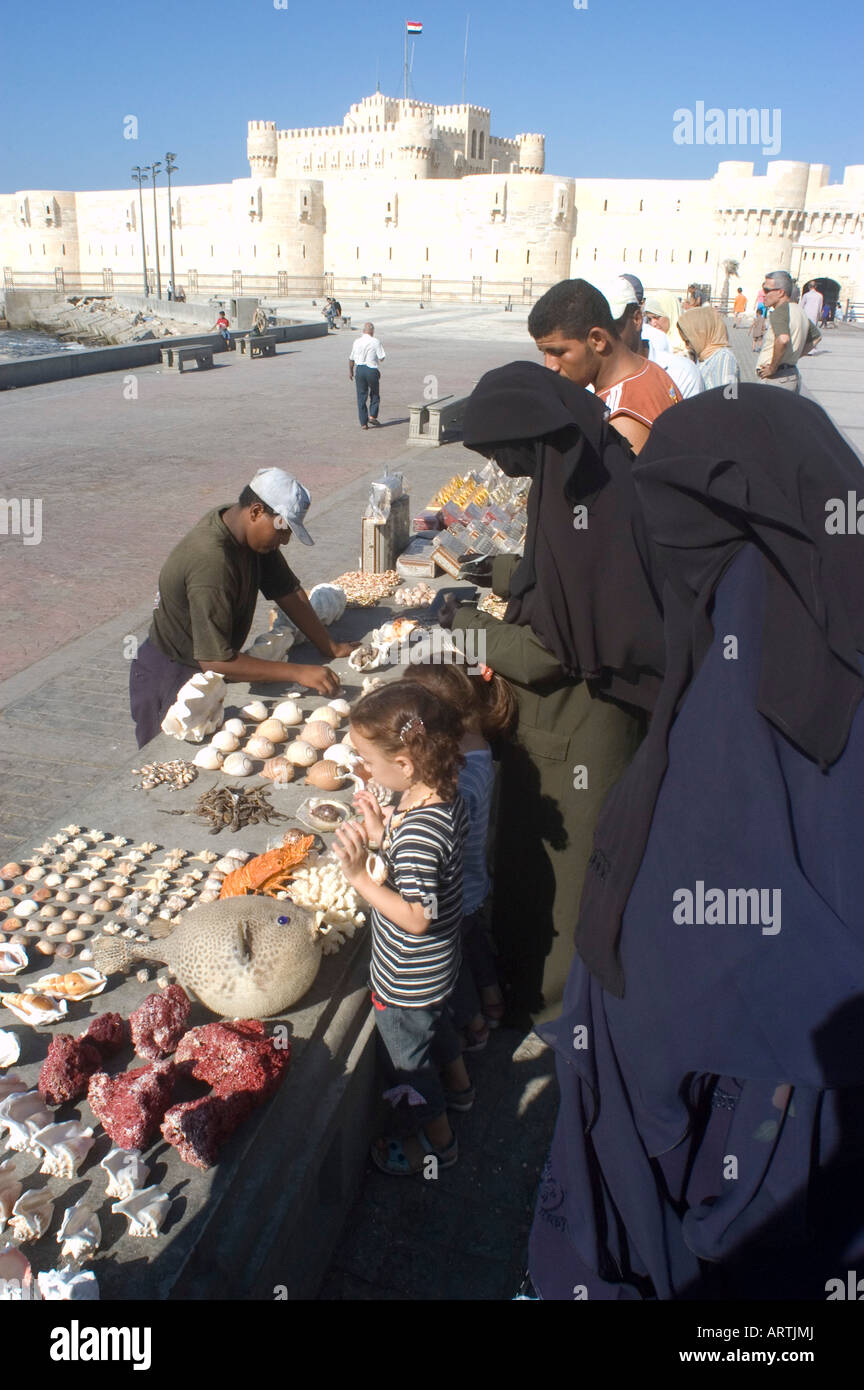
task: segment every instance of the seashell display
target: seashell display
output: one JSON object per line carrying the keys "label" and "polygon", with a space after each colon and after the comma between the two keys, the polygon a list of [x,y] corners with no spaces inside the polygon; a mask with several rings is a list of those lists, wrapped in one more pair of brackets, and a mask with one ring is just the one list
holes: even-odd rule
{"label": "seashell display", "polygon": [[67,942],[64,942],[56,946],[56,956],[65,959],[70,959],[74,957],[76,948]]}
{"label": "seashell display", "polygon": [[198,767],[207,770],[218,770],[222,767],[223,755],[219,748],[211,744],[203,747],[197,752],[193,760],[193,764]]}
{"label": "seashell display", "polygon": [[221,726],[226,686],[224,677],[220,673],[198,671],[179,690],[173,704],[164,717],[161,727],[163,732],[175,738],[198,743]]}
{"label": "seashell display", "polygon": [[21,883],[16,885],[11,889],[13,898],[20,898],[28,896],[29,892],[29,884]]}
{"label": "seashell display", "polygon": [[[118,934],[121,930],[121,925],[117,922],[111,922],[103,923],[102,932],[109,935],[113,935]],[[85,955],[82,950],[81,959],[85,959]]]}
{"label": "seashell display", "polygon": [[55,943],[49,939],[44,939],[37,942],[36,947],[37,952],[45,956],[53,956],[56,950]]}
{"label": "seashell display", "polygon": [[236,751],[240,746],[240,738],[235,732],[223,729],[212,736],[210,747],[221,753],[230,753]]}
{"label": "seashell display", "polygon": [[75,909],[67,908],[61,914],[61,920],[67,923],[77,921],[79,914]]}
{"label": "seashell display", "polygon": [[343,698],[337,698],[329,702],[329,707],[333,709],[339,714],[341,718],[347,718],[350,712],[350,705],[348,701]]}
{"label": "seashell display", "polygon": [[362,694],[366,694],[373,690],[381,687],[384,683],[382,677],[364,677],[362,684]]}
{"label": "seashell display", "polygon": [[347,603],[346,591],[336,584],[328,583],[322,583],[314,586],[308,595],[310,604],[322,623],[326,626],[330,626],[343,616]]}
{"label": "seashell display", "polygon": [[115,883],[107,889],[106,896],[112,903],[122,899],[126,897],[128,890],[124,884]]}
{"label": "seashell display", "polygon": [[287,732],[286,727],[279,718],[271,717],[259,723],[256,733],[259,737],[270,740],[272,743],[277,744],[286,741],[287,737]]}
{"label": "seashell display", "polygon": [[191,860],[197,860],[206,864],[211,864],[215,863],[219,856],[212,850],[205,849],[195,855],[191,856]]}
{"label": "seashell display", "polygon": [[51,922],[45,931],[46,938],[52,939],[66,936],[67,927],[65,923],[61,922]]}
{"label": "seashell display", "polygon": [[86,939],[86,932],[77,927],[70,930],[66,933],[66,942],[76,943]]}
{"label": "seashell display", "polygon": [[63,886],[64,880],[60,873],[53,872],[46,875],[44,881],[45,886],[51,888]]}
{"label": "seashell display", "polygon": [[133,1237],[156,1237],[170,1209],[171,1199],[157,1184],[149,1187],[133,1191],[130,1196],[113,1204],[111,1209],[113,1214],[120,1214],[126,1217],[130,1223],[127,1234]]}
{"label": "seashell display", "polygon": [[347,778],[340,770],[335,762],[328,760],[322,760],[310,768],[305,779],[306,783],[322,790],[329,791],[337,790],[345,785]]}
{"label": "seashell display", "polygon": [[136,862],[127,857],[117,861],[114,867],[119,874],[130,874],[134,872]]}
{"label": "seashell display", "polygon": [[89,849],[89,846],[87,841],[79,837],[80,838],[73,839],[71,843],[71,847],[78,851],[79,855]]}
{"label": "seashell display", "polygon": [[62,1244],[61,1259],[77,1263],[91,1256],[98,1247],[101,1240],[101,1224],[95,1211],[81,1199],[73,1206],[66,1209],[56,1240]]}
{"label": "seashell display", "polygon": [[51,1270],[38,1273],[36,1280],[41,1298],[46,1301],[97,1301],[100,1297],[97,1276],[91,1271],[76,1270],[71,1266],[62,1270]]}
{"label": "seashell display", "polygon": [[30,1262],[19,1248],[11,1244],[0,1246],[0,1299],[7,1301],[28,1301],[38,1297],[35,1288]]}
{"label": "seashell display", "polygon": [[107,898],[98,898],[93,905],[94,912],[99,913],[103,913],[111,911],[113,908],[113,902]]}
{"label": "seashell display", "polygon": [[14,900],[7,896],[0,898],[0,910],[7,912],[11,910],[14,906]]}
{"label": "seashell display", "polygon": [[215,901],[219,899],[220,893],[219,889],[205,889],[198,895],[198,901],[203,904]]}
{"label": "seashell display", "polygon": [[244,752],[234,752],[227,756],[223,765],[223,771],[228,775],[234,777],[245,777],[251,775],[254,770],[253,761]]}
{"label": "seashell display", "polygon": [[58,891],[55,895],[55,901],[59,903],[68,903],[72,901],[72,893],[64,888]]}
{"label": "seashell display", "polygon": [[93,1129],[82,1125],[79,1121],[73,1120],[59,1123],[51,1123],[37,1132],[33,1137],[32,1144],[45,1152],[40,1170],[42,1174],[66,1178],[73,1178],[94,1142]]}
{"label": "seashell display", "polygon": [[189,887],[201,881],[205,876],[201,870],[191,870],[179,877],[178,882],[181,887]]}
{"label": "seashell display", "polygon": [[[27,1088],[26,1084],[23,1079],[16,1075],[7,1075],[0,1078],[0,1104],[12,1095],[18,1095],[26,1092]],[[0,1122],[0,1127],[2,1127],[2,1122]]]}
{"label": "seashell display", "polygon": [[110,885],[108,880],[97,878],[90,882],[89,891],[94,894],[99,895],[104,894]]}
{"label": "seashell display", "polygon": [[265,704],[260,701],[253,701],[242,708],[242,713],[250,720],[258,724],[269,717],[269,712]]}
{"label": "seashell display", "polygon": [[341,722],[341,718],[337,711],[329,705],[324,705],[313,711],[310,715],[309,722],[319,722],[327,724],[334,730],[338,728]]}
{"label": "seashell display", "polygon": [[142,1189],[147,1180],[149,1169],[138,1149],[124,1150],[113,1147],[99,1165],[108,1175],[106,1197],[113,1198],[126,1199],[132,1195],[134,1191]]}
{"label": "seashell display", "polygon": [[35,865],[26,871],[24,877],[27,882],[37,882],[45,878],[47,872],[39,865]]}
{"label": "seashell display", "polygon": [[5,864],[0,871],[0,877],[7,879],[16,879],[21,877],[24,872],[22,866],[18,863],[13,861]]}
{"label": "seashell display", "polygon": [[14,916],[24,919],[32,915],[37,912],[39,905],[31,899],[24,899],[16,904],[13,910]]}
{"label": "seashell display", "polygon": [[310,798],[297,809],[297,819],[317,830],[332,832],[352,816],[351,809],[345,804],[323,798]]}
{"label": "seashell display", "polygon": [[365,643],[355,648],[348,657],[348,664],[351,669],[357,672],[375,669],[387,664],[384,650],[369,643]]}
{"label": "seashell display", "polygon": [[252,758],[261,759],[268,759],[276,754],[276,747],[274,743],[266,737],[256,735],[249,739],[244,748],[244,752]]}
{"label": "seashell display", "polygon": [[267,760],[261,770],[259,775],[277,783],[287,783],[293,781],[295,774],[295,766],[285,755],[278,755]]}
{"label": "seashell display", "polygon": [[77,874],[68,875],[65,881],[65,886],[67,890],[76,889],[84,889],[87,881],[83,875]]}
{"label": "seashell display", "polygon": [[40,1238],[50,1225],[53,1215],[53,1200],[47,1188],[27,1190],[19,1197],[14,1206],[9,1224],[14,1238],[23,1244]]}
{"label": "seashell display", "polygon": [[288,760],[297,766],[310,767],[316,760],[316,751],[309,743],[298,739],[288,744],[285,750],[285,755]]}
{"label": "seashell display", "polygon": [[10,943],[0,946],[0,976],[5,977],[13,976],[26,969],[29,962],[27,953],[23,946]]}
{"label": "seashell display", "polygon": [[47,888],[36,888],[31,895],[33,900],[42,906],[51,899],[52,895],[51,891]]}
{"label": "seashell display", "polygon": [[106,834],[100,830],[95,829],[88,832],[87,831],[88,837],[94,844],[102,841],[106,839]]}
{"label": "seashell display", "polygon": [[34,1136],[52,1121],[52,1113],[45,1105],[36,1089],[9,1094],[0,1104],[0,1126],[7,1129],[6,1149],[34,1153],[39,1151],[33,1146]]}
{"label": "seashell display", "polygon": [[62,857],[62,862],[68,866],[70,866],[76,862],[79,856],[77,851],[71,847],[67,847],[63,852]]}
{"label": "seashell display", "polygon": [[0,1030],[0,1069],[5,1069],[15,1064],[20,1059],[20,1045],[17,1035],[11,1031]]}
{"label": "seashell display", "polygon": [[72,824],[61,828],[66,837],[80,835],[82,828],[81,826]]}
{"label": "seashell display", "polygon": [[284,726],[293,726],[302,723],[304,717],[299,705],[293,700],[287,699],[276,706],[272,713],[272,717],[278,720]]}
{"label": "seashell display", "polygon": [[[136,847],[139,852],[145,856],[151,855],[158,849],[158,845],[154,842],[145,841]],[[132,857],[132,851],[129,857]]]}
{"label": "seashell display", "polygon": [[15,1204],[23,1191],[23,1186],[15,1176],[15,1159],[9,1159],[4,1162],[0,1162],[0,1232],[4,1227],[10,1217]]}
{"label": "seashell display", "polygon": [[[0,1002],[21,1021],[35,1026],[57,1022],[63,1018],[69,1010],[65,1000],[55,1000],[35,992],[26,992],[21,994],[0,994]],[[49,944],[41,942],[37,945]]]}
{"label": "seashell display", "polygon": [[238,738],[244,737],[246,732],[246,726],[243,720],[237,717],[233,717],[226,720],[223,726],[223,730],[234,735]]}
{"label": "seashell display", "polygon": [[302,731],[302,740],[319,751],[329,748],[335,741],[335,732],[332,726],[317,719],[313,719],[305,725]]}
{"label": "seashell display", "polygon": [[75,900],[75,906],[90,906],[94,901],[92,893],[85,892],[78,895]]}
{"label": "seashell display", "polygon": [[42,977],[37,981],[37,989],[49,998],[76,1001],[92,997],[102,993],[108,978],[95,969],[84,967],[81,971],[50,975]]}
{"label": "seashell display", "polygon": [[80,915],[77,920],[79,925],[83,927],[91,927],[97,923],[97,917],[90,913],[85,912]]}

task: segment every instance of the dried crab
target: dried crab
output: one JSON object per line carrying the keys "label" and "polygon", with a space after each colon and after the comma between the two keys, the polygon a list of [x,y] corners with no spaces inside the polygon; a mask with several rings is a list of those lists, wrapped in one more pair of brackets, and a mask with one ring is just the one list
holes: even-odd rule
{"label": "dried crab", "polygon": [[286,888],[294,870],[305,860],[315,841],[315,835],[303,835],[296,831],[288,831],[281,847],[266,852],[252,859],[227,875],[222,884],[219,898],[258,894],[273,897]]}

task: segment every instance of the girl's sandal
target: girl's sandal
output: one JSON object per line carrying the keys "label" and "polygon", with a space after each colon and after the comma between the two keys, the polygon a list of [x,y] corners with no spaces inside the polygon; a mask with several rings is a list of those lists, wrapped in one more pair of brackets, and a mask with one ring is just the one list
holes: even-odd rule
{"label": "girl's sandal", "polygon": [[503,1002],[500,1003],[483,1003],[481,1007],[490,1029],[494,1029],[500,1026],[505,1014],[505,1006]]}
{"label": "girl's sandal", "polygon": [[[439,1167],[452,1167],[458,1159],[458,1145],[455,1137],[444,1150],[436,1150],[421,1129],[418,1134],[405,1141],[398,1138],[383,1138],[375,1142],[370,1149],[370,1155],[378,1170],[393,1176],[412,1176],[424,1171],[427,1157],[436,1158]],[[416,1153],[406,1152],[405,1143],[418,1147]]]}

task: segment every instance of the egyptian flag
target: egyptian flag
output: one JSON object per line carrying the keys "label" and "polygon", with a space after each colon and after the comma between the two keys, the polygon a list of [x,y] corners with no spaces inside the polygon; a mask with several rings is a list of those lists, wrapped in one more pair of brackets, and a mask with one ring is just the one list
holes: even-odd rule
{"label": "egyptian flag", "polygon": [[422,22],[410,21],[406,21],[406,29],[408,34],[413,35],[418,35],[422,33]]}

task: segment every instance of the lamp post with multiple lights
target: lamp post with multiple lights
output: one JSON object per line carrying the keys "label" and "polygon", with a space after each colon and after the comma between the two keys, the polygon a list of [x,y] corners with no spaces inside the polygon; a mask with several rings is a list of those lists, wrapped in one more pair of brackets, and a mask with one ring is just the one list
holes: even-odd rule
{"label": "lamp post with multiple lights", "polygon": [[172,206],[171,201],[171,174],[180,167],[176,164],[176,154],[169,152],[165,156],[165,170],[167,178],[168,190],[169,242],[170,254],[170,280],[172,295],[176,300],[176,285],[174,259]]}
{"label": "lamp post with multiple lights", "polygon": [[131,172],[132,180],[138,183],[139,196],[141,242],[144,283],[144,293],[145,297],[149,296],[149,287],[147,273],[146,248],[144,226],[143,203],[142,184],[147,181],[147,170],[139,166],[134,166]]}
{"label": "lamp post with multiple lights", "polygon": [[151,166],[147,166],[147,170],[152,176],[154,211],[155,257],[157,288],[157,298],[161,299],[161,276],[158,237],[158,219],[156,193],[156,178],[162,167],[161,161],[154,161]]}

